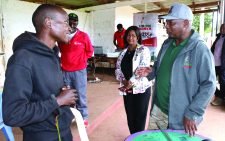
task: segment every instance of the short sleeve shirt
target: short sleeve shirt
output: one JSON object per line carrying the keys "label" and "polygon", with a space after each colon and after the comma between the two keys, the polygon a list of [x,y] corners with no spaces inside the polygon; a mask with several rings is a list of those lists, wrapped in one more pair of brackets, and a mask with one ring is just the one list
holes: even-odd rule
{"label": "short sleeve shirt", "polygon": [[117,31],[116,31],[114,35],[114,39],[116,40],[118,46],[122,49],[126,48],[125,47],[123,38],[125,34],[125,30],[124,28],[121,32]]}

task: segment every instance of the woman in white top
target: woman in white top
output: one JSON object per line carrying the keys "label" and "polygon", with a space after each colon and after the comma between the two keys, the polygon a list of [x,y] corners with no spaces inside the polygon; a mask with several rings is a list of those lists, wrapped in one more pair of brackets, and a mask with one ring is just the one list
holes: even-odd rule
{"label": "woman in white top", "polygon": [[145,129],[146,118],[148,107],[150,95],[150,88],[149,88],[151,84],[146,77],[140,77],[138,76],[134,73],[137,68],[142,67],[150,67],[150,52],[148,48],[141,45],[142,40],[140,31],[137,26],[131,26],[126,30],[124,38],[124,42],[127,48],[123,50],[119,56],[117,61],[115,75],[116,73],[116,77],[120,82],[120,94],[123,95],[125,108],[127,116],[128,126],[131,134],[141,131]]}

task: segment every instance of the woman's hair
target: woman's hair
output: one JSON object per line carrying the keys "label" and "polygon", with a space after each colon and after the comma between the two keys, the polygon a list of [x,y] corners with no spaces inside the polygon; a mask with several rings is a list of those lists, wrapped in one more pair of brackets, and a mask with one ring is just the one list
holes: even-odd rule
{"label": "woman's hair", "polygon": [[125,47],[129,46],[128,45],[127,38],[128,34],[130,31],[134,31],[136,35],[138,40],[138,44],[141,44],[142,42],[141,32],[140,31],[138,27],[136,26],[130,26],[126,31],[123,39],[124,41]]}

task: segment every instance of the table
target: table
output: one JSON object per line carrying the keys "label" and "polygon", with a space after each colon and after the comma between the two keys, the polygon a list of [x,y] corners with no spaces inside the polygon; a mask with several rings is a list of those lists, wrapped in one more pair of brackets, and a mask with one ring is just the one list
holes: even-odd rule
{"label": "table", "polygon": [[116,68],[117,57],[106,57],[105,60],[107,60],[105,61],[109,63],[109,67],[112,68]]}
{"label": "table", "polygon": [[[139,132],[131,135],[126,138],[125,141],[170,141],[165,137],[164,133],[159,130],[147,130],[145,131]],[[207,138],[205,137],[200,135],[196,135],[193,137],[191,137],[182,130],[173,130],[167,129],[169,130],[164,130],[168,135],[172,141],[202,141],[202,140]]]}
{"label": "table", "polygon": [[[95,56],[89,59],[88,60],[88,64],[90,65],[91,64],[95,70],[96,67],[96,64],[99,64],[104,62],[109,63],[109,68],[115,68],[116,67],[117,57],[113,57],[101,56]],[[101,65],[99,66],[103,67],[105,66]]]}
{"label": "table", "polygon": [[116,67],[117,57],[108,57],[105,55],[101,55],[103,56],[95,56],[91,58],[88,59],[88,68],[87,66],[88,72],[88,80],[95,80],[96,76],[95,78],[95,73],[96,67],[98,64],[98,68],[100,65],[100,67],[104,67],[104,63],[107,62],[105,63],[109,63],[109,68],[114,68]]}

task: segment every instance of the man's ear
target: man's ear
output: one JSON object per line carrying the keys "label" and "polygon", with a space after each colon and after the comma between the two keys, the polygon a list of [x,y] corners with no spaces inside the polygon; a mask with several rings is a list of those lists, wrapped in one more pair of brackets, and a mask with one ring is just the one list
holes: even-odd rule
{"label": "man's ear", "polygon": [[50,28],[51,28],[52,20],[51,18],[47,17],[46,17],[44,21],[44,26]]}

